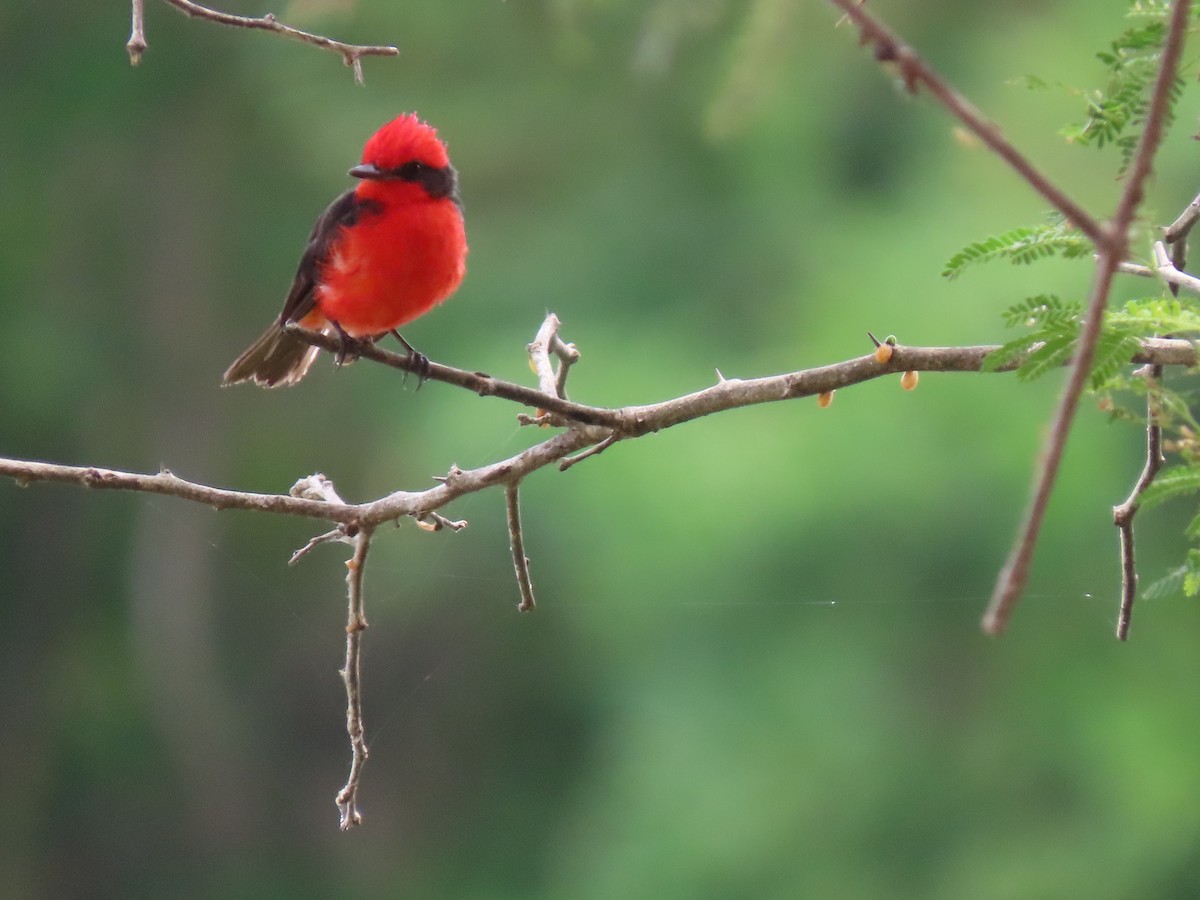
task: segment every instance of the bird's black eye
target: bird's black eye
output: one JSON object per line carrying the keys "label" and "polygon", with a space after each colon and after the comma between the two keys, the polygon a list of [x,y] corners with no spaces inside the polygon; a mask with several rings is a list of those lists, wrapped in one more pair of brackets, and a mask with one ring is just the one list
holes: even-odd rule
{"label": "bird's black eye", "polygon": [[411,161],[402,165],[396,170],[396,174],[401,180],[410,181],[420,181],[423,173],[426,168],[424,164],[418,161]]}

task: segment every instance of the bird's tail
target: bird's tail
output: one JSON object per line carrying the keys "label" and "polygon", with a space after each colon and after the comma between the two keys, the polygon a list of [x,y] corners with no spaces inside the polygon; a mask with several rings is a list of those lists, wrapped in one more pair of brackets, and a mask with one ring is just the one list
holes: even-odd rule
{"label": "bird's tail", "polygon": [[319,348],[309,344],[283,329],[278,322],[274,322],[251,346],[236,359],[224,374],[222,381],[223,387],[248,380],[265,387],[276,387],[294,384],[304,377],[318,354]]}

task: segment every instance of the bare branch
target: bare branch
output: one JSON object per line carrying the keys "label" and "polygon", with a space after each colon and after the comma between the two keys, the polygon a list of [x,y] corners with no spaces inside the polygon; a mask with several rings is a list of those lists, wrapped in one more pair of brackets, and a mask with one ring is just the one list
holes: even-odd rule
{"label": "bare branch", "polygon": [[1147,372],[1148,385],[1147,396],[1147,451],[1145,464],[1141,474],[1127,499],[1113,510],[1114,523],[1119,531],[1122,573],[1122,595],[1116,633],[1119,640],[1127,641],[1133,605],[1136,599],[1138,579],[1136,571],[1133,521],[1139,508],[1140,497],[1153,481],[1165,461],[1162,450],[1162,429],[1159,423],[1157,389],[1163,374],[1163,366],[1150,366]]}
{"label": "bare branch", "polygon": [[[370,502],[358,504],[217,488],[183,479],[165,470],[157,474],[141,474],[89,466],[74,466],[0,457],[0,474],[23,486],[36,482],[69,482],[87,487],[163,494],[201,503],[218,510],[237,509],[292,515],[368,528],[404,517],[424,518],[459,497],[511,481],[612,438],[623,439],[641,436],[718,412],[751,405],[814,396],[895,373],[907,371],[936,372],[980,372],[984,360],[998,346],[914,347],[896,344],[890,359],[882,364],[872,354],[821,367],[747,380],[726,378],[701,391],[653,404],[615,409],[566,404],[576,421],[613,423],[608,427],[577,428],[562,432],[511,457],[473,470],[453,469],[433,487],[420,491],[398,491]],[[1131,363],[1191,367],[1199,363],[1196,347],[1189,341],[1180,339],[1146,339]],[[480,375],[429,363],[434,376],[452,373],[439,379],[455,385],[463,375],[468,389],[476,388],[470,379],[501,386],[492,393],[535,406],[556,398]],[[365,352],[405,360],[400,356],[368,347]],[[1018,366],[1016,359],[1000,369],[1006,372]]]}
{"label": "bare branch", "polygon": [[525,553],[519,503],[519,480],[514,479],[506,485],[505,490],[507,522],[515,571],[521,598],[517,610],[524,612],[533,610],[536,606],[531,579],[528,559]]}
{"label": "bare branch", "polygon": [[1000,574],[981,627],[986,633],[997,634],[1003,631],[1025,586],[1038,535],[1055,482],[1071,426],[1091,368],[1114,273],[1126,254],[1129,229],[1142,198],[1145,184],[1162,137],[1171,86],[1175,80],[1186,31],[1190,5],[1189,0],[1175,0],[1152,95],[1144,126],[1122,195],[1110,226],[1104,232],[1104,240],[1096,240],[1100,257],[1068,382],[1054,416],[1032,499],[1012,550]]}
{"label": "bare branch", "polygon": [[[260,17],[247,17],[224,12],[187,0],[164,0],[170,5],[191,17],[233,27],[269,31],[334,52],[341,56],[345,65],[351,67],[356,81],[361,84],[363,80],[361,60],[365,56],[397,56],[399,52],[395,46],[354,45],[331,39],[327,37],[303,31],[279,22],[274,15],[269,13]],[[137,65],[147,46],[144,36],[144,25],[143,0],[133,0],[133,32],[126,47],[132,64]]]}
{"label": "bare branch", "polygon": [[368,755],[363,726],[361,688],[361,635],[368,626],[364,611],[362,586],[363,574],[372,533],[371,529],[365,527],[357,534],[354,554],[347,564],[348,622],[346,628],[346,663],[341,673],[347,693],[347,728],[352,748],[352,762],[347,782],[337,794],[336,803],[340,811],[340,826],[343,831],[362,823],[362,818],[357,805],[357,793],[362,769]]}
{"label": "bare branch", "polygon": [[1052,182],[1004,138],[998,126],[988,120],[962,95],[944,80],[914,51],[867,11],[861,0],[831,0],[859,30],[862,42],[871,45],[878,62],[897,64],[907,89],[913,94],[921,84],[955,117],[1013,169],[1037,192],[1094,242],[1098,248],[1109,245],[1109,235],[1104,226]]}

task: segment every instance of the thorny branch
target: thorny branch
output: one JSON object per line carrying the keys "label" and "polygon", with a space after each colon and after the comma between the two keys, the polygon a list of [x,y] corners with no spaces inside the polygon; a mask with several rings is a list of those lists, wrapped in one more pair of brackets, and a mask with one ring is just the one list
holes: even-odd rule
{"label": "thorny branch", "polygon": [[982,624],[985,632],[994,635],[1003,631],[1026,584],[1038,536],[1054,485],[1072,423],[1090,371],[1114,274],[1126,255],[1129,232],[1163,134],[1171,87],[1175,80],[1186,32],[1190,6],[1189,0],[1175,0],[1159,66],[1143,128],[1122,194],[1112,221],[1104,231],[1104,240],[1097,242],[1099,259],[1068,382],[1054,416],[1033,495],[1013,548],[1000,574]]}
{"label": "thorny branch", "polygon": [[[573,403],[558,408],[564,419],[576,425],[510,457],[469,471],[454,467],[433,486],[419,491],[397,491],[366,503],[351,503],[309,498],[303,490],[300,496],[232,490],[186,480],[165,469],[153,475],[88,466],[76,466],[0,457],[0,474],[23,486],[36,482],[72,483],[95,489],[112,489],[168,495],[207,505],[216,510],[236,509],[292,515],[357,527],[373,527],[405,517],[423,519],[462,496],[512,481],[611,438],[633,439],[715,413],[757,404],[809,397],[905,371],[936,372],[978,372],[997,345],[954,347],[919,347],[896,344],[890,361],[880,364],[872,353],[825,366],[751,379],[723,378],[713,385],[690,394],[652,404],[613,409]],[[519,385],[431,362],[429,379],[460,386],[487,395],[505,398],[534,408],[551,404],[556,398]],[[1146,339],[1131,363],[1191,367],[1200,363],[1195,346],[1185,339]],[[367,345],[362,356],[404,369],[406,357]],[[1000,370],[1016,369],[1016,360]]]}
{"label": "thorny branch", "polygon": [[[341,56],[345,64],[353,69],[355,79],[360,85],[363,81],[361,60],[362,56],[396,56],[399,52],[396,47],[347,44],[324,36],[303,31],[279,22],[274,15],[269,13],[260,17],[250,17],[227,13],[187,0],[163,0],[165,2],[191,17],[234,27],[269,31],[337,53]],[[131,64],[138,65],[147,47],[144,29],[144,0],[132,0],[132,23],[131,34],[126,46]]]}
{"label": "thorny branch", "polygon": [[[872,46],[877,61],[897,65],[906,88],[913,94],[922,86],[1094,243],[1098,251],[1097,267],[1069,379],[1055,413],[1030,502],[1013,547],[999,577],[981,627],[989,634],[1003,631],[1026,584],[1036,542],[1095,351],[1114,274],[1125,258],[1130,228],[1163,133],[1170,91],[1177,73],[1190,7],[1190,0],[1175,0],[1143,129],[1113,220],[1107,225],[1092,217],[1028,161],[997,129],[911,49],[865,9],[861,0],[831,0],[859,30],[861,42]],[[1190,207],[1171,230],[1185,232],[1200,214]],[[1184,265],[1181,245],[1173,257],[1176,271]]]}

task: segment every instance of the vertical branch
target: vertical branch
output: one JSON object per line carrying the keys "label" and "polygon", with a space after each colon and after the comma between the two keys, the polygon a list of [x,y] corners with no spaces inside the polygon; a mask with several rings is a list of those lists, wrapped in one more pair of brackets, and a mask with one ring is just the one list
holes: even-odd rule
{"label": "vertical branch", "polygon": [[554,343],[557,339],[557,333],[561,323],[556,314],[548,313],[533,340],[527,347],[531,366],[538,379],[540,390],[544,393],[560,397],[558,379],[550,360],[550,355],[554,350]]}
{"label": "vertical branch", "polygon": [[1122,574],[1122,595],[1116,633],[1119,640],[1127,641],[1133,605],[1136,599],[1138,581],[1135,564],[1133,522],[1139,507],[1140,496],[1152,482],[1165,461],[1162,452],[1162,430],[1159,420],[1157,389],[1163,374],[1163,366],[1149,366],[1147,371],[1147,452],[1144,468],[1128,498],[1113,510],[1114,523],[1119,531]]}
{"label": "vertical branch", "polygon": [[528,559],[525,554],[519,504],[519,480],[514,479],[506,484],[505,489],[508,528],[510,537],[510,545],[521,599],[517,609],[522,612],[533,610],[536,605],[532,586]]}
{"label": "vertical branch", "polygon": [[1054,486],[1074,417],[1088,377],[1102,320],[1102,315],[1119,259],[1118,255],[1106,251],[1101,253],[1089,301],[1089,312],[1082,329],[1067,385],[1056,409],[1038,473],[1032,498],[1018,532],[1018,536],[1000,573],[990,602],[982,622],[982,629],[986,634],[996,635],[1004,630],[1026,585],[1032,560],[1045,514]]}
{"label": "vertical branch", "polygon": [[357,806],[357,793],[361,771],[368,755],[364,734],[361,693],[361,644],[362,634],[368,626],[365,616],[362,591],[363,572],[372,534],[371,528],[359,528],[355,541],[355,552],[347,563],[348,613],[345,668],[341,671],[347,694],[347,727],[352,749],[352,762],[347,782],[337,795],[336,802],[340,812],[340,828],[346,830],[361,823],[362,819]]}
{"label": "vertical branch", "polygon": [[1110,225],[1101,232],[1097,269],[1070,376],[1054,417],[1030,506],[1019,530],[1017,539],[1000,574],[982,624],[985,633],[997,634],[1003,631],[1026,584],[1034,550],[1076,411],[1090,371],[1114,274],[1126,254],[1130,226],[1143,196],[1144,186],[1163,135],[1164,122],[1170,99],[1170,89],[1176,77],[1190,10],[1190,0],[1175,0],[1144,126],[1126,184]]}
{"label": "vertical branch", "polygon": [[566,390],[566,382],[570,367],[580,359],[580,353],[575,344],[563,342],[556,332],[551,345],[551,350],[555,353],[559,360],[556,376],[556,386],[557,396],[563,399],[567,399]]}

